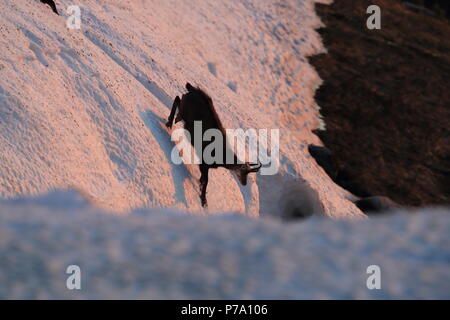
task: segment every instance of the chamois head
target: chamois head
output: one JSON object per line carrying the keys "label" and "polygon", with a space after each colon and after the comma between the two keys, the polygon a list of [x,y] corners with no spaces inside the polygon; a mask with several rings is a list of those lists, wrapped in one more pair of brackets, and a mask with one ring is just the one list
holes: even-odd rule
{"label": "chamois head", "polygon": [[233,170],[238,178],[241,184],[245,186],[247,183],[247,177],[249,173],[253,173],[258,172],[262,165],[258,160],[258,164],[251,164],[247,162],[246,163],[241,165],[235,170]]}

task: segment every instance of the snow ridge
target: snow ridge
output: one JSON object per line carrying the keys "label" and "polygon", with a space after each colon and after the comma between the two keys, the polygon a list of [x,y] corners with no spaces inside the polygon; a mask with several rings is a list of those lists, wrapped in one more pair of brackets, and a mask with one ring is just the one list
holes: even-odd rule
{"label": "snow ridge", "polygon": [[[320,117],[313,97],[320,80],[314,69],[308,63],[305,57],[324,51],[320,38],[314,29],[322,25],[315,13],[313,0],[291,0],[278,3],[269,0],[209,1],[131,1],[85,0],[81,7],[81,30],[71,30],[66,27],[68,0],[59,1],[60,16],[54,15],[48,7],[32,0],[18,2],[0,2],[0,33],[0,145],[2,165],[0,169],[0,196],[10,198],[19,195],[39,194],[54,189],[75,188],[87,194],[97,206],[117,212],[125,212],[138,207],[170,207],[205,214],[228,211],[237,211],[251,216],[279,214],[280,195],[297,188],[312,190],[314,214],[341,217],[361,216],[361,212],[347,199],[348,193],[334,184],[308,154],[306,145],[321,142],[310,131],[320,126]],[[209,209],[202,210],[198,195],[198,168],[190,165],[178,166],[172,164],[169,157],[174,144],[164,126],[173,98],[183,92],[186,81],[202,86],[213,98],[226,128],[280,129],[280,170],[276,176],[254,176],[247,187],[240,187],[229,172],[221,169],[212,171],[208,190]]]}

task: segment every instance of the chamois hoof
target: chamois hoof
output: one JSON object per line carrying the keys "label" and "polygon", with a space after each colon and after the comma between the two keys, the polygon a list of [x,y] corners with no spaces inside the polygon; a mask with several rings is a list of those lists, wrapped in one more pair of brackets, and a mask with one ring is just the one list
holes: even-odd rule
{"label": "chamois hoof", "polygon": [[165,124],[167,128],[171,129],[172,128],[172,124],[169,122],[168,122]]}
{"label": "chamois hoof", "polygon": [[50,6],[53,12],[57,14],[58,16],[59,14],[56,7],[54,0],[41,0],[41,2]]}

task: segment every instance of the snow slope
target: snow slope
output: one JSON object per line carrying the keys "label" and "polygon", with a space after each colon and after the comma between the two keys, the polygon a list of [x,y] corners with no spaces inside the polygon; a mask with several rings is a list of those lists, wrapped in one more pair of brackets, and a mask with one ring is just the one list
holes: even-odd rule
{"label": "snow slope", "polygon": [[[59,192],[35,199],[0,201],[0,299],[85,299],[90,298],[123,299],[252,299],[353,299],[433,299],[450,299],[450,213],[448,209],[423,210],[415,213],[402,212],[362,221],[339,221],[314,217],[303,223],[284,224],[274,219],[254,219],[232,214],[204,217],[159,210],[137,211],[121,217],[101,212],[89,206],[76,194]],[[81,268],[81,290],[70,291],[66,287],[66,267],[74,264]],[[379,265],[381,272],[381,290],[367,290],[367,267],[371,265]]]}
{"label": "snow slope", "polygon": [[[318,110],[313,99],[314,90],[321,82],[314,69],[307,63],[306,56],[325,51],[315,29],[321,25],[314,11],[314,0],[288,0],[281,3],[267,0],[216,1],[86,0],[81,3],[81,30],[71,30],[66,27],[67,7],[75,3],[71,0],[57,0],[62,17],[54,14],[37,0],[0,1],[0,196],[6,198],[69,187],[81,190],[98,206],[116,212],[124,212],[137,207],[162,207],[183,209],[191,212],[213,212],[236,211],[252,216],[277,214],[281,195],[307,189],[311,196],[302,199],[316,214],[340,217],[361,216],[361,212],[346,199],[349,195],[333,183],[307,153],[307,143],[320,143],[311,130],[320,126]],[[186,81],[202,86],[212,95],[218,112],[226,128],[280,128],[280,169],[278,175],[253,177],[248,187],[240,187],[229,172],[221,169],[211,172],[208,191],[209,209],[202,211],[197,192],[198,169],[191,165],[177,166],[170,163],[170,154],[173,144],[164,126],[173,98],[183,92]]]}

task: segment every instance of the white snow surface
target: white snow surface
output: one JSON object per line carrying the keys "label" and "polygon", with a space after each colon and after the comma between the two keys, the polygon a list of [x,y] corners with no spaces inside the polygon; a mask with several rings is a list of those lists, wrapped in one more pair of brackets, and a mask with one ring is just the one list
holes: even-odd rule
{"label": "white snow surface", "polygon": [[[450,299],[450,209],[422,209],[416,212],[397,212],[370,219],[351,221],[313,217],[301,223],[282,223],[276,219],[252,219],[236,213],[204,217],[160,209],[139,210],[123,216],[108,214],[88,205],[77,193],[59,191],[45,197],[0,201],[0,299],[296,299]],[[67,275],[66,270],[69,265],[78,265],[81,270],[81,290],[68,290],[66,286]],[[369,275],[366,268],[371,265],[378,265],[381,271],[381,289],[368,290],[366,284]]]}
{"label": "white snow surface", "polygon": [[[321,126],[318,108],[313,98],[320,79],[306,57],[326,51],[315,29],[322,25],[315,13],[313,0],[235,0],[163,0],[85,0],[80,2],[82,22],[80,31],[66,28],[67,7],[74,4],[72,0],[56,0],[61,17],[36,0],[0,1],[0,200],[0,212],[0,298],[13,299],[115,299],[213,298],[242,299],[450,298],[450,213],[448,209],[424,209],[413,213],[399,212],[372,219],[345,220],[364,216],[348,199],[352,196],[334,184],[308,154],[306,145],[321,143],[311,130]],[[253,175],[248,187],[240,187],[228,171],[220,169],[211,171],[208,192],[209,209],[201,209],[198,193],[199,172],[195,165],[172,165],[169,155],[174,145],[164,124],[175,96],[183,93],[186,81],[204,88],[209,93],[226,128],[280,129],[280,172],[274,176]],[[315,215],[302,223],[284,223],[272,217],[283,215],[290,204]],[[66,268],[74,263],[82,269],[82,289],[73,291],[66,289]],[[367,290],[368,265],[377,265],[381,267],[382,290]],[[326,219],[316,216],[324,216],[347,219]],[[75,191],[47,191],[70,188]],[[250,219],[266,215],[268,219]]]}
{"label": "white snow surface", "polygon": [[[282,194],[308,189],[313,196],[308,200],[314,214],[343,218],[364,216],[348,199],[349,194],[333,183],[307,152],[307,143],[321,143],[311,131],[321,125],[319,112],[313,97],[320,79],[305,57],[326,51],[315,29],[322,24],[314,12],[314,0],[239,0],[235,1],[199,0],[123,0],[88,0],[80,2],[82,23],[80,31],[66,28],[67,7],[75,3],[71,0],[56,0],[61,16],[54,15],[49,7],[36,0],[0,1],[0,186],[0,198],[10,198],[22,195],[34,195],[57,189],[74,188],[86,194],[96,206],[119,214],[139,207],[172,208],[203,214],[231,211],[253,216],[278,214]],[[198,193],[199,170],[195,165],[174,165],[170,160],[170,153],[174,145],[164,125],[174,97],[184,92],[184,86],[187,81],[202,87],[212,96],[217,110],[226,128],[280,129],[280,171],[275,176],[251,175],[249,186],[241,187],[226,169],[211,170],[208,191],[209,208],[201,209]]]}

